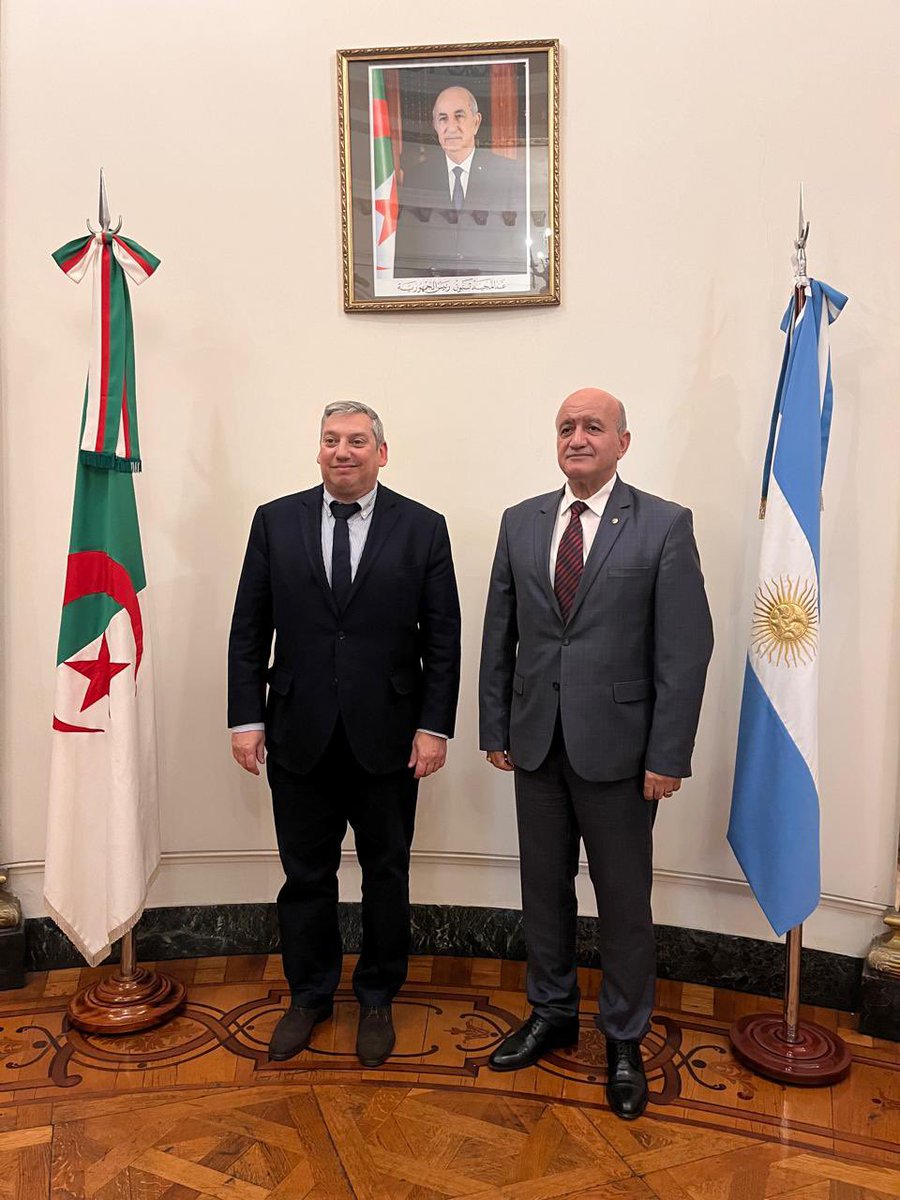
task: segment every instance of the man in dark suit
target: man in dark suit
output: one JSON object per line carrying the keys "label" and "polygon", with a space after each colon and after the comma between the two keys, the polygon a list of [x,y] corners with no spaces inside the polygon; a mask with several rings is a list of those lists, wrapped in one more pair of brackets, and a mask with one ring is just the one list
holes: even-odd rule
{"label": "man in dark suit", "polygon": [[292,1001],[271,1036],[270,1058],[287,1060],[307,1046],[315,1025],[329,1017],[341,970],[337,870],[348,821],[353,829],[362,876],[362,946],[352,983],[361,1007],[356,1051],[365,1066],[379,1066],[394,1048],[391,1000],[406,978],[410,930],[408,875],[418,781],[444,766],[447,739],[453,735],[460,671],[460,611],[447,528],[442,516],[377,484],[378,471],[387,461],[387,447],[378,414],[363,404],[344,400],[324,409],[318,459],[324,484],[262,505],[254,517],[235,604],[229,647],[229,721],[234,759],[255,775],[266,756],[279,850],[287,881],[277,897],[282,953]]}
{"label": "man in dark suit", "polygon": [[423,161],[404,166],[394,263],[394,276],[405,277],[522,274],[528,271],[526,192],[524,171],[518,162],[476,147],[476,136],[482,120],[474,95],[463,87],[449,87],[439,94],[433,107],[433,124],[441,151],[429,154]]}
{"label": "man in dark suit", "polygon": [[567,486],[508,509],[503,516],[487,601],[480,677],[481,745],[494,767],[514,771],[531,1017],[490,1056],[494,1070],[515,1070],[535,1062],[547,1051],[577,1042],[579,997],[575,958],[579,840],[583,838],[598,907],[603,978],[598,1025],[606,1033],[610,1107],[624,1119],[640,1116],[648,1097],[639,1043],[650,1025],[655,983],[655,947],[650,900],[652,881],[652,830],[658,799],[671,796],[688,774],[712,644],[712,627],[689,510],[626,485],[615,471],[630,442],[623,405],[607,392],[585,388],[566,398],[557,416],[557,453]]}

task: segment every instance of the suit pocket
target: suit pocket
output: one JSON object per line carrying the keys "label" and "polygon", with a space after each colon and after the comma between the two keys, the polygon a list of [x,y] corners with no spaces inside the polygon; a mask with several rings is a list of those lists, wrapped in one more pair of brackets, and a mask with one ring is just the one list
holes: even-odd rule
{"label": "suit pocket", "polygon": [[653,569],[649,566],[623,566],[618,568],[614,567],[609,568],[608,573],[608,577],[628,578],[632,577],[641,578],[646,577],[647,573]]}
{"label": "suit pocket", "polygon": [[519,695],[523,695],[525,690],[525,681],[523,676],[515,672],[513,682],[513,691]]}
{"label": "suit pocket", "polygon": [[613,698],[618,703],[626,703],[648,699],[652,697],[654,690],[654,685],[651,679],[617,682],[613,683]]}
{"label": "suit pocket", "polygon": [[395,692],[400,695],[410,695],[415,691],[416,682],[414,674],[409,671],[401,671],[393,673],[390,677],[390,682]]}
{"label": "suit pocket", "polygon": [[288,694],[291,688],[293,680],[292,672],[281,666],[272,666],[267,672],[267,678],[270,690],[284,696]]}

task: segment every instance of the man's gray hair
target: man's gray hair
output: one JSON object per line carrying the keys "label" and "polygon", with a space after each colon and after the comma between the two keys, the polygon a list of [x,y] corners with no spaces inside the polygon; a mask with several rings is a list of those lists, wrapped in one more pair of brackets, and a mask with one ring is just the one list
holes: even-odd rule
{"label": "man's gray hair", "polygon": [[326,419],[333,415],[340,414],[363,414],[370,419],[376,446],[381,446],[385,441],[383,424],[377,413],[372,408],[361,402],[350,400],[343,400],[330,403],[324,408],[320,426],[320,438],[322,433]]}
{"label": "man's gray hair", "polygon": [[619,413],[617,421],[617,434],[622,435],[628,430],[627,420],[627,416],[624,404],[618,399]]}
{"label": "man's gray hair", "polygon": [[477,115],[479,111],[476,98],[472,92],[460,85],[451,84],[440,92],[436,98],[432,110],[432,119],[434,120],[437,101],[445,91],[453,89],[461,90],[467,95],[470,109],[473,116]]}

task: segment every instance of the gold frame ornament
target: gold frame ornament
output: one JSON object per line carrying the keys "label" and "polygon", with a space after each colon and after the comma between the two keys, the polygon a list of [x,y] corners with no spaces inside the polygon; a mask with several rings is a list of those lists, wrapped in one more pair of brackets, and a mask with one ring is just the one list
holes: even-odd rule
{"label": "gold frame ornament", "polygon": [[511,307],[560,304],[559,41],[554,39],[339,50],[337,60],[344,310],[348,312]]}

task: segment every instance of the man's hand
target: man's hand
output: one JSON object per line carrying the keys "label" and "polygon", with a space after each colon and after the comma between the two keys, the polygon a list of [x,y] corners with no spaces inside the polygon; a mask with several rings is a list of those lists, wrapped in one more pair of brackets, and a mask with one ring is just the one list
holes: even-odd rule
{"label": "man's hand", "polygon": [[408,767],[414,769],[414,775],[417,780],[434,773],[445,765],[448,740],[419,730],[415,735]]}
{"label": "man's hand", "polygon": [[514,770],[514,765],[511,760],[507,751],[488,751],[486,755],[487,761],[494,767],[500,770],[506,771],[510,771]]}
{"label": "man's hand", "polygon": [[263,730],[251,730],[232,734],[232,755],[236,762],[245,770],[257,776],[260,774],[259,767],[265,760],[265,736]]}
{"label": "man's hand", "polygon": [[648,770],[645,774],[643,793],[645,800],[651,801],[671,796],[681,788],[681,778],[666,776],[657,774]]}

